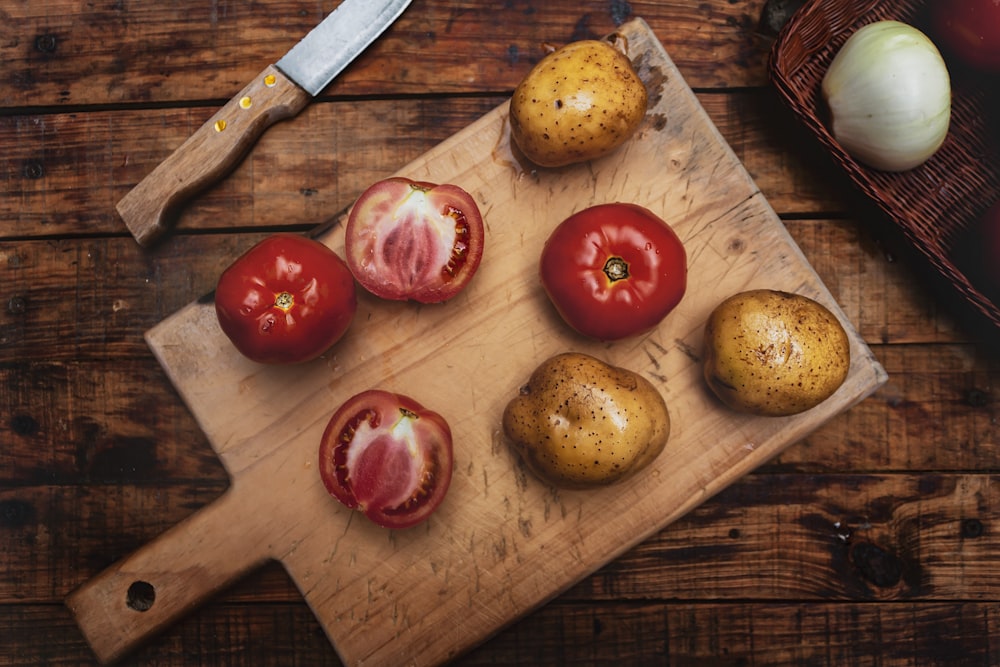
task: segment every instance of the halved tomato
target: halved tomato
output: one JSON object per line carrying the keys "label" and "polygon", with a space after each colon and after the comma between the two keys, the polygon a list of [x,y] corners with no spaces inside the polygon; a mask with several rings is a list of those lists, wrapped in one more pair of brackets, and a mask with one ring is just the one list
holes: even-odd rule
{"label": "halved tomato", "polygon": [[350,213],[346,229],[346,259],[351,272],[364,288],[379,297],[392,300],[412,300],[423,303],[436,303],[448,300],[468,284],[480,264],[484,245],[483,218],[472,196],[456,185],[419,182],[400,177],[392,177],[371,185],[357,200]]}
{"label": "halved tomato", "polygon": [[453,448],[450,427],[443,417],[406,396],[381,390],[369,390],[351,397],[332,416],[323,434],[319,454],[320,474],[328,492],[347,507],[359,510],[377,525],[395,529],[411,527],[427,519],[444,499],[452,478]]}

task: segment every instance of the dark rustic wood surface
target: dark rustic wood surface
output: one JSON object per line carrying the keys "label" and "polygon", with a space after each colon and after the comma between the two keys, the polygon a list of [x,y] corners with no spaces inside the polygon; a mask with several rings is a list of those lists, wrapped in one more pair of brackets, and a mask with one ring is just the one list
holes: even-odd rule
{"label": "dark rustic wood surface", "polygon": [[[90,650],[62,602],[71,590],[215,498],[227,487],[225,471],[142,340],[142,332],[213,287],[219,272],[250,243],[275,229],[307,230],[345,208],[368,184],[402,166],[500,103],[550,44],[604,34],[634,15],[648,21],[710,115],[890,375],[886,387],[674,524],[458,660],[461,665],[586,664],[1000,665],[1000,353],[1000,333],[978,322],[862,201],[779,103],[765,76],[770,34],[760,25],[765,0],[685,2],[416,0],[399,22],[299,117],[272,128],[234,174],[185,208],[176,233],[151,251],[139,248],[114,212],[114,203],[267,63],[276,59],[338,3],[266,0],[255,3],[179,0],[150,3],[13,0],[0,9],[0,143],[4,182],[0,206],[0,665],[92,664]],[[226,591],[125,661],[134,665],[336,665],[338,658],[284,571],[273,565]]]}

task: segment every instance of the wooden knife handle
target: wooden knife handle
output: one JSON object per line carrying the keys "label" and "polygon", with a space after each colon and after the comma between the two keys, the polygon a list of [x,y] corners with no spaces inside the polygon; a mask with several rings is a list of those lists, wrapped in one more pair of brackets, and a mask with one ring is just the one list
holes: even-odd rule
{"label": "wooden knife handle", "polygon": [[272,65],[262,72],[118,202],[116,209],[140,246],[150,246],[167,231],[173,222],[172,217],[187,199],[221,179],[234,168],[268,127],[278,121],[297,115],[308,103],[312,97]]}
{"label": "wooden knife handle", "polygon": [[66,603],[98,659],[105,664],[116,661],[216,593],[268,560],[270,545],[266,524],[259,520],[264,514],[252,489],[247,486],[242,494],[235,484],[222,496],[72,592],[67,598]]}

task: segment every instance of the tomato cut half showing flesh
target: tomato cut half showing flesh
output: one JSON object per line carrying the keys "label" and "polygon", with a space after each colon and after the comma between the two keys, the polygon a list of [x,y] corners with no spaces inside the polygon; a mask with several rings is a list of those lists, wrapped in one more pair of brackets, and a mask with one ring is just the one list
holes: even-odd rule
{"label": "tomato cut half showing flesh", "polygon": [[423,303],[439,303],[452,298],[468,284],[477,270],[483,254],[484,229],[482,216],[472,196],[456,185],[419,182],[400,177],[393,177],[378,182],[368,188],[356,201],[348,218],[345,243],[348,266],[359,283],[376,296],[391,300],[412,300]]}
{"label": "tomato cut half showing flesh", "polygon": [[348,508],[359,510],[380,527],[396,529],[407,528],[422,522],[434,512],[444,499],[452,477],[453,447],[450,427],[443,417],[404,395],[374,389],[357,394],[345,402],[332,416],[322,437],[319,454],[320,472],[324,485],[330,494]]}

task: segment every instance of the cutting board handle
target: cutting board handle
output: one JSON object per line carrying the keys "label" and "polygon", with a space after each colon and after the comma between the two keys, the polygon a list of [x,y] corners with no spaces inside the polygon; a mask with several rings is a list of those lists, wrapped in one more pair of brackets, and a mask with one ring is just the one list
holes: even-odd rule
{"label": "cutting board handle", "polygon": [[99,660],[105,664],[118,660],[147,639],[163,630],[183,615],[248,572],[264,564],[269,558],[269,545],[259,509],[254,507],[253,492],[242,492],[235,483],[219,498],[72,592],[67,598],[66,603]]}

